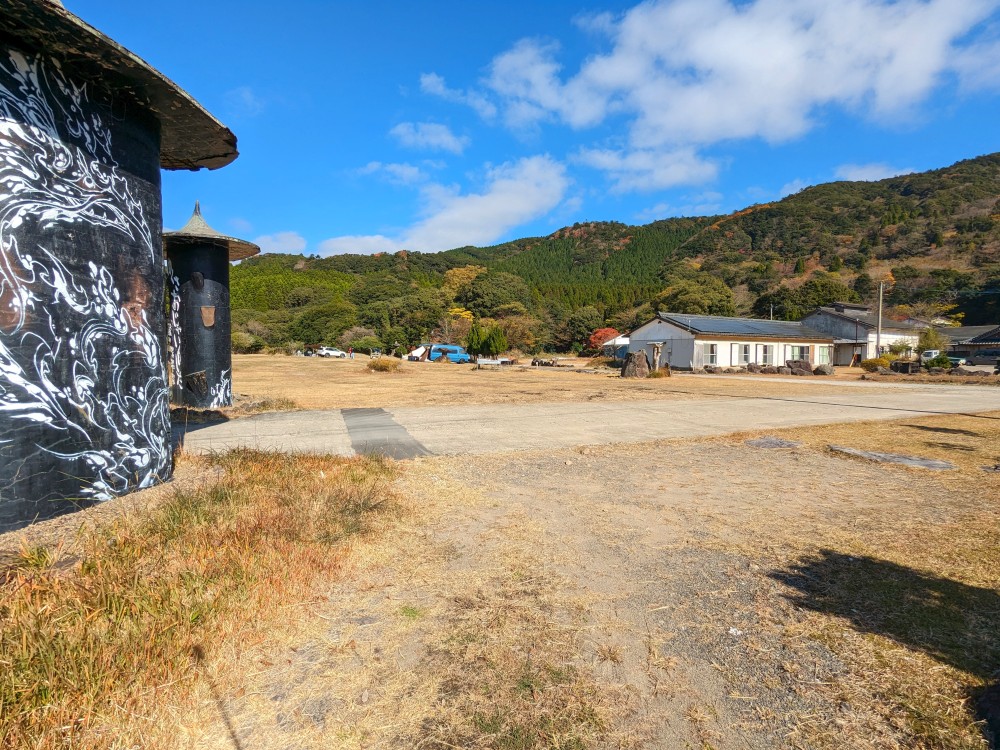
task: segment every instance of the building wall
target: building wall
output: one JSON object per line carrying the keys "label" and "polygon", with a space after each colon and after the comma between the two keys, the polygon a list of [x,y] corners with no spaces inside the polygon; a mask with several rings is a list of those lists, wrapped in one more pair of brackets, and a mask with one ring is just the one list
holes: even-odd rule
{"label": "building wall", "polygon": [[660,367],[668,363],[674,369],[693,369],[694,365],[694,338],[690,333],[657,319],[642,326],[631,333],[629,337],[629,352],[645,351],[651,364],[654,352],[653,343],[663,343],[660,358]]}
{"label": "building wall", "polygon": [[232,405],[231,326],[229,284],[230,267],[227,248],[221,246],[185,244],[179,246],[167,239],[171,297],[171,315],[169,327],[172,379],[171,399],[173,403],[201,408],[216,408]]}
{"label": "building wall", "polygon": [[163,353],[164,309],[158,122],[143,111],[73,81],[71,72],[35,54],[0,46],[0,245],[0,531],[157,483],[171,474],[169,410]]}
{"label": "building wall", "polygon": [[750,361],[759,364],[765,364],[762,347],[766,345],[772,346],[773,365],[780,366],[791,358],[790,346],[810,346],[809,359],[814,365],[820,362],[818,347],[827,347],[828,355],[832,356],[832,346],[827,342],[772,341],[725,339],[701,339],[662,320],[653,320],[630,333],[629,352],[644,350],[652,364],[653,343],[663,342],[661,350],[661,366],[667,363],[674,369],[699,369],[710,363],[706,360],[704,344],[715,344],[717,348],[716,365],[722,367],[739,367],[744,365],[741,358],[743,344],[750,346]]}
{"label": "building wall", "polygon": [[[836,339],[860,340],[862,344],[858,347],[848,344],[838,344],[835,356],[835,364],[849,365],[854,352],[859,352],[864,360],[876,356],[876,330],[818,310],[804,317],[802,322],[811,328],[830,335]],[[916,347],[918,332],[907,332],[893,331],[886,326],[881,333],[881,345],[886,352],[889,346],[900,341],[906,341]]]}

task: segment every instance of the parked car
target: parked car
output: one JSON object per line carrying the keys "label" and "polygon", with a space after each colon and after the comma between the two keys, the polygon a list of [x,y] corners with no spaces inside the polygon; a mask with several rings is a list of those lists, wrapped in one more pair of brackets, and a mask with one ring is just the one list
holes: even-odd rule
{"label": "parked car", "polygon": [[316,355],[322,357],[345,358],[347,357],[347,353],[337,348],[323,346],[316,350]]}
{"label": "parked car", "polygon": [[994,365],[1000,358],[1000,349],[983,349],[970,354],[968,358],[970,363],[976,365]]}
{"label": "parked car", "polygon": [[[930,349],[932,350],[926,350],[920,354],[920,362],[924,364],[940,356],[942,351]],[[962,366],[967,364],[967,360],[963,357],[947,355],[947,358],[953,366]]]}
{"label": "parked car", "polygon": [[428,355],[428,360],[433,362],[440,361],[443,356],[450,362],[458,364],[467,363],[471,363],[471,357],[462,346],[449,344],[435,344],[430,346],[430,351]]}

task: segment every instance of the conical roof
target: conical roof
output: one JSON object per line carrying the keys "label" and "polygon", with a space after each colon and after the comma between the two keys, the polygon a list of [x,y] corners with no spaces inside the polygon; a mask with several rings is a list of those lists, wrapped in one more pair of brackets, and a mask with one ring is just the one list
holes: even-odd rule
{"label": "conical roof", "polygon": [[201,214],[200,202],[196,201],[193,215],[182,229],[172,232],[163,233],[164,249],[172,251],[179,249],[185,246],[204,245],[208,244],[216,246],[225,247],[228,251],[230,261],[241,260],[259,254],[260,250],[259,246],[247,241],[221,234],[209,226]]}
{"label": "conical roof", "polygon": [[163,169],[214,169],[227,165],[238,156],[235,135],[209,113],[185,91],[146,62],[67,10],[56,0],[1,0],[0,5],[0,37],[14,46],[24,46],[23,52],[38,52],[59,62],[78,79],[102,90],[112,91],[116,96],[134,100],[140,106],[148,110],[159,120],[161,128],[160,164]]}

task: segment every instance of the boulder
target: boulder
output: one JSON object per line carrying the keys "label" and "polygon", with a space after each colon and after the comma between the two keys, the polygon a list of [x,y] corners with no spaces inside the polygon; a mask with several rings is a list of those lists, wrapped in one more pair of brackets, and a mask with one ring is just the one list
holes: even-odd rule
{"label": "boulder", "polygon": [[749,363],[746,367],[746,371],[750,373],[761,373],[763,368],[759,365],[755,363]]}
{"label": "boulder", "polygon": [[833,376],[835,371],[833,366],[829,364],[821,364],[812,370],[814,375]]}
{"label": "boulder", "polygon": [[787,368],[794,369],[802,369],[809,370],[810,374],[812,371],[812,364],[807,360],[787,360],[785,364]]}
{"label": "boulder", "polygon": [[644,351],[636,351],[628,354],[621,372],[621,377],[630,378],[647,378],[650,372],[650,368],[648,360]]}
{"label": "boulder", "polygon": [[812,370],[804,368],[798,367],[791,368],[791,375],[802,376],[812,376],[813,374]]}
{"label": "boulder", "polygon": [[722,372],[722,370],[720,367],[713,365],[707,365],[704,367],[704,371],[709,374],[718,374]]}
{"label": "boulder", "polygon": [[882,367],[881,366],[877,368],[876,373],[880,375],[896,375],[897,373],[892,370],[888,368]]}
{"label": "boulder", "polygon": [[760,368],[759,372],[762,374],[778,374],[779,371],[777,367],[772,366],[768,365],[769,366],[764,366]]}
{"label": "boulder", "polygon": [[739,372],[739,370],[730,367],[722,370],[723,374],[735,374]]}
{"label": "boulder", "polygon": [[946,373],[945,369],[941,367],[929,367],[928,371],[930,375],[941,375]]}
{"label": "boulder", "polygon": [[781,375],[792,375],[792,368],[786,366],[786,367],[777,367],[777,373]]}

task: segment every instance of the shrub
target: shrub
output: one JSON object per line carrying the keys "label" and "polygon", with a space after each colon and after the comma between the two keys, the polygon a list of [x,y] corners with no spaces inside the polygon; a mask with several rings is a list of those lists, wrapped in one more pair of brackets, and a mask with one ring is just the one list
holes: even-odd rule
{"label": "shrub", "polygon": [[663,378],[670,377],[670,373],[666,368],[662,368],[657,370],[649,372],[648,378]]}
{"label": "shrub", "polygon": [[890,363],[889,360],[884,357],[880,357],[863,360],[860,364],[861,368],[868,372],[874,372],[880,368],[888,368]]}
{"label": "shrub", "polygon": [[257,337],[245,332],[239,331],[233,331],[231,335],[231,347],[233,352],[239,354],[259,353],[264,348],[264,341]]}
{"label": "shrub", "polygon": [[390,357],[382,357],[370,360],[367,364],[367,370],[374,372],[382,372],[395,373],[400,370],[400,360]]}
{"label": "shrub", "polygon": [[934,367],[950,369],[953,366],[947,355],[943,353],[923,363],[928,369]]}

